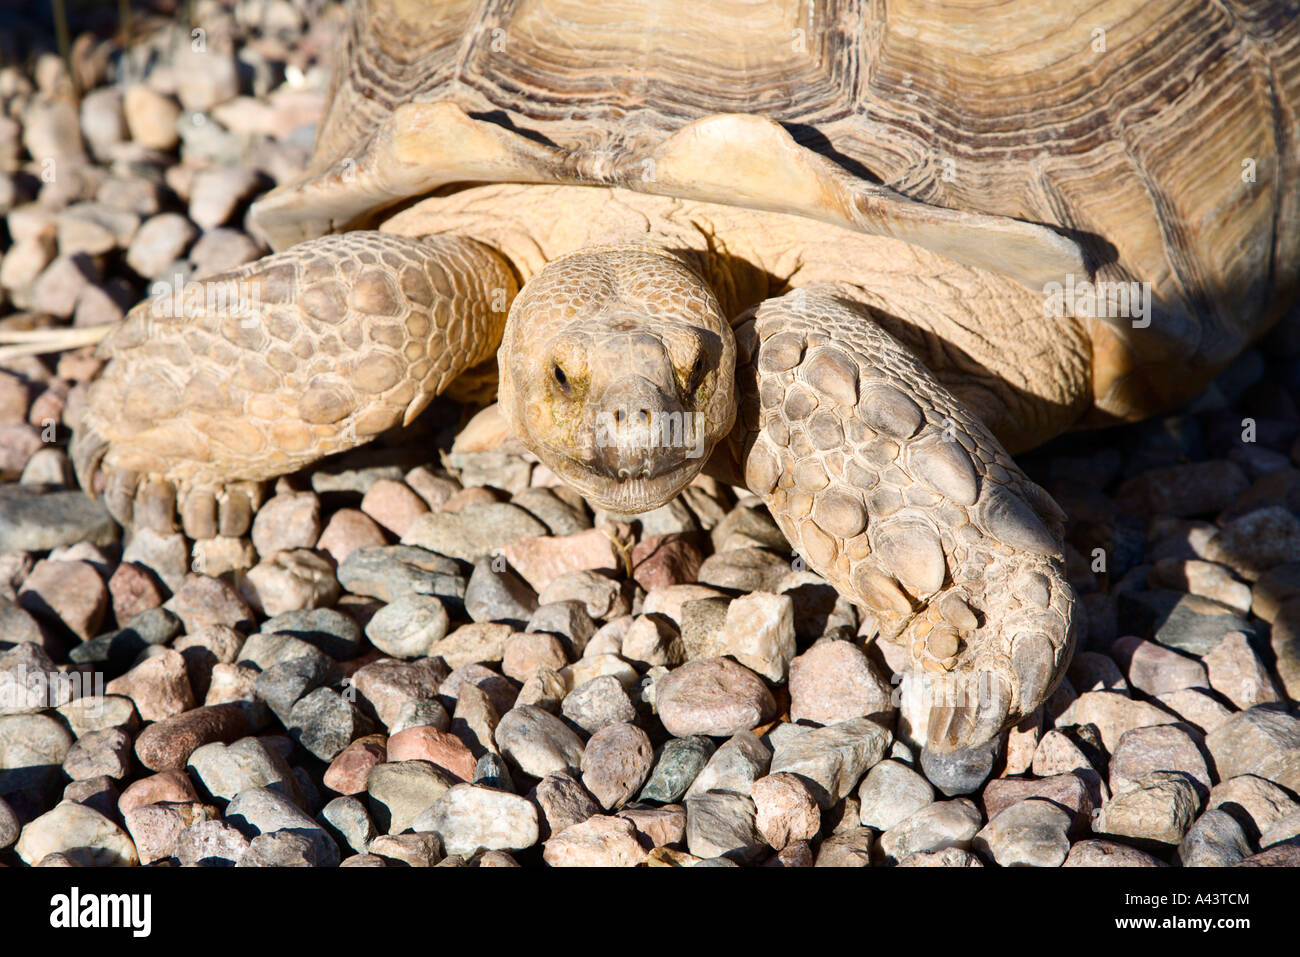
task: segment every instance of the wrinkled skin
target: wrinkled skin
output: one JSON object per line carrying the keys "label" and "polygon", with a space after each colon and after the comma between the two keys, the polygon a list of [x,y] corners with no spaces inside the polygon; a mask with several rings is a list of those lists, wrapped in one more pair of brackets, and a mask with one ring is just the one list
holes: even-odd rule
{"label": "wrinkled skin", "polygon": [[514,303],[499,353],[501,406],[518,437],[554,472],[604,508],[626,513],[644,512],[668,502],[700,472],[717,442],[731,430],[735,415],[735,339],[712,291],[684,264],[649,247],[625,246],[593,249],[558,260],[533,279]]}

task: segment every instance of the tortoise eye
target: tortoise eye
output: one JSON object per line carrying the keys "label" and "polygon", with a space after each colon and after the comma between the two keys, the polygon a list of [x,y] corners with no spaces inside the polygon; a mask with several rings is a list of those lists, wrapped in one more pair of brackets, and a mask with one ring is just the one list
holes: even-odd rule
{"label": "tortoise eye", "polygon": [[558,363],[553,365],[553,376],[556,382],[566,394],[569,390],[569,381],[563,370]]}

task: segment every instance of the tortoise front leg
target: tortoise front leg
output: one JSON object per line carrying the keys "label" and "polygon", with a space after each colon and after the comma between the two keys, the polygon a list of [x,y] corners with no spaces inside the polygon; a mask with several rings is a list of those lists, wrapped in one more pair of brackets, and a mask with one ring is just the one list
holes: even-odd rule
{"label": "tortoise front leg", "polygon": [[73,458],[84,489],[103,493],[110,511],[122,522],[171,532],[174,507],[191,539],[242,535],[247,531],[258,481],[293,471],[321,457],[363,444],[392,425],[409,422],[462,372],[494,354],[517,283],[507,262],[496,252],[472,240],[451,236],[413,239],[376,232],[353,232],[309,241],[226,274],[193,284],[177,299],[141,302],[102,343],[98,354],[110,360],[88,394],[85,415],[74,437]]}
{"label": "tortoise front leg", "polygon": [[1038,707],[1055,688],[1068,663],[1073,643],[1073,592],[1064,575],[1060,511],[1044,491],[1026,477],[989,431],[913,355],[871,321],[863,308],[836,296],[832,286],[811,286],[765,302],[736,330],[740,408],[730,450],[749,489],[762,497],[790,541],[813,568],[878,618],[882,637],[905,644],[909,666],[903,677],[902,730],[916,742],[943,752],[982,744]]}

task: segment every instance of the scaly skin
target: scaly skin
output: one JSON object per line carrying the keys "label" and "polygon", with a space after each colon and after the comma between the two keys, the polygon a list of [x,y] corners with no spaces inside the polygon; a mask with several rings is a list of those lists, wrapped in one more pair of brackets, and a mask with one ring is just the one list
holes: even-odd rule
{"label": "scaly skin", "polygon": [[908,647],[910,666],[902,688],[903,733],[938,752],[978,745],[1035,710],[1061,679],[1073,649],[1073,591],[1066,580],[1062,547],[1062,514],[1044,491],[1028,479],[987,429],[907,350],[871,321],[864,309],[826,286],[810,286],[765,302],[737,331],[740,416],[726,451],[751,490],[762,497],[793,546],[821,575],[876,616],[882,635]]}
{"label": "scaly skin", "polygon": [[111,359],[91,389],[72,453],[83,488],[104,491],[107,506],[120,521],[171,531],[173,506],[179,510],[186,533],[197,540],[246,532],[258,480],[292,472],[321,457],[361,445],[389,427],[409,421],[462,372],[494,354],[516,286],[512,269],[495,251],[461,237],[405,238],[377,232],[353,232],[314,240],[198,284],[201,288],[249,294],[252,308],[243,313],[227,308],[186,310],[184,318],[161,317],[155,301],[141,302],[103,342],[98,353]]}
{"label": "scaly skin", "polygon": [[74,456],[87,489],[102,468],[113,513],[137,523],[168,529],[175,501],[191,538],[244,534],[257,482],[353,445],[413,416],[458,376],[499,350],[501,409],[517,436],[552,470],[601,506],[623,512],[647,511],[665,504],[705,467],[761,495],[795,549],[838,590],[877,616],[883,638],[904,642],[910,657],[903,689],[903,733],[938,752],[979,745],[1039,707],[1058,682],[1071,653],[1073,594],[1064,577],[1059,509],[1019,469],[982,422],[874,319],[869,308],[828,284],[812,284],[729,318],[692,261],[651,242],[598,245],[556,258],[530,278],[503,323],[493,304],[514,295],[513,273],[501,255],[474,240],[445,236],[422,240],[355,231],[305,243],[232,274],[261,282],[263,302],[252,318],[204,312],[182,321],[153,322],[144,303],[103,344],[110,361],[91,395]]}

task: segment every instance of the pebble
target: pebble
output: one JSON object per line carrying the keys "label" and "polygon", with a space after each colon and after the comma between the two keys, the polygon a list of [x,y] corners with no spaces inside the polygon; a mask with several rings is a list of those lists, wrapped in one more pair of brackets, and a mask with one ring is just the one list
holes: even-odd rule
{"label": "pebble", "polygon": [[1107,655],[1090,651],[1076,651],[1069,667],[1067,677],[1077,693],[1099,690],[1109,690],[1123,693],[1128,691],[1128,683],[1120,671],[1114,659]]}
{"label": "pebble", "polygon": [[183,626],[177,617],[163,607],[148,609],[126,622],[122,628],[101,634],[73,648],[68,655],[70,661],[85,664],[106,664],[111,673],[120,673],[130,668],[133,662],[142,660],[141,656],[163,650],[159,647],[170,642],[181,632]]}
{"label": "pebble", "polygon": [[1202,813],[1187,831],[1177,850],[1178,861],[1185,867],[1213,867],[1230,866],[1252,855],[1251,845],[1240,824],[1227,811],[1210,809]]}
{"label": "pebble", "polygon": [[969,851],[954,847],[950,847],[935,851],[924,851],[916,852],[899,861],[896,866],[903,867],[980,867],[984,865],[977,856]]}
{"label": "pebble", "polygon": [[103,775],[72,781],[64,788],[62,799],[88,806],[116,822],[121,820],[118,805],[120,794],[115,780]]}
{"label": "pebble", "polygon": [[365,853],[377,835],[374,825],[364,804],[356,798],[349,796],[340,796],[328,802],[322,810],[321,817],[326,824],[333,828],[335,839],[342,838],[342,842],[358,853]]}
{"label": "pebble", "polygon": [[616,811],[629,801],[645,781],[651,769],[654,749],[644,731],[630,723],[619,723],[607,726],[593,734],[586,744],[581,759],[582,781],[587,790],[592,794],[606,811]]}
{"label": "pebble", "polygon": [[1208,460],[1149,470],[1119,486],[1115,494],[1120,503],[1130,510],[1143,514],[1155,514],[1188,517],[1216,513],[1228,507],[1249,487],[1250,481],[1237,465],[1225,460]]}
{"label": "pebble", "polygon": [[338,569],[338,581],[349,593],[391,602],[404,595],[413,594],[435,596],[449,603],[453,600],[463,601],[466,592],[465,581],[461,576],[457,562],[423,548],[403,545],[399,546],[361,547],[350,552]]}
{"label": "pebble", "polygon": [[252,608],[268,616],[274,616],[290,611],[330,606],[339,598],[340,588],[331,563],[314,552],[306,549],[277,552],[264,559],[247,572],[240,584],[240,593]]}
{"label": "pebble", "polygon": [[751,794],[756,810],[755,824],[759,833],[770,846],[779,850],[797,842],[806,842],[816,837],[821,827],[821,811],[815,799],[801,779],[795,774],[779,773],[763,777],[754,782]]}
{"label": "pebble", "polygon": [[1125,672],[1132,686],[1152,696],[1171,693],[1190,688],[1210,688],[1205,666],[1199,661],[1158,644],[1132,636],[1118,638],[1111,648],[1111,656]]}
{"label": "pebble", "polygon": [[[422,547],[448,557],[471,563],[501,551],[513,567],[523,572],[515,556],[506,553],[503,547],[517,540],[547,534],[546,526],[518,506],[506,503],[492,502],[469,505],[455,512],[431,512],[420,516],[410,524],[401,538],[402,544]],[[530,580],[535,589],[541,586]],[[548,542],[557,540],[539,539]]]}
{"label": "pebble", "polygon": [[467,857],[485,851],[512,851],[523,850],[535,844],[539,837],[538,809],[534,804],[522,797],[493,789],[469,784],[457,784],[449,790],[421,818],[415,830],[439,834],[447,853]]}
{"label": "pebble", "polygon": [[682,602],[679,616],[681,641],[688,659],[693,660],[722,656],[727,652],[721,638],[730,599],[710,597]]}
{"label": "pebble", "polygon": [[715,745],[709,737],[700,735],[668,739],[657,754],[653,769],[639,796],[640,800],[669,804],[680,800],[687,792],[693,782],[704,768],[715,751]]}
{"label": "pebble", "polygon": [[472,783],[475,775],[476,761],[469,748],[454,735],[430,726],[416,726],[393,734],[389,737],[387,745],[388,760],[396,762],[412,760],[426,761],[447,772],[462,782]]}
{"label": "pebble", "polygon": [[192,753],[202,745],[215,741],[228,742],[239,738],[245,731],[246,721],[244,708],[237,704],[220,704],[196,708],[179,715],[156,722],[143,730],[136,740],[135,747],[136,756],[143,766],[153,771],[160,771],[184,768]]}
{"label": "pebble", "polygon": [[177,716],[194,708],[195,702],[184,659],[177,651],[164,648],[146,659],[123,675],[107,683],[106,690],[109,695],[121,695],[131,699],[142,719],[153,722]]}
{"label": "pebble", "polygon": [[506,641],[516,632],[509,624],[494,622],[476,622],[463,625],[453,630],[430,649],[429,656],[442,658],[450,668],[456,669],[469,664],[488,664],[501,661],[504,657]]}
{"label": "pebble", "polygon": [[1106,750],[1113,752],[1124,732],[1134,728],[1174,723],[1175,717],[1151,704],[1134,700],[1123,694],[1107,691],[1095,691],[1082,694],[1058,716],[1055,723],[1058,728],[1073,725],[1093,724],[1098,730]]}
{"label": "pebble", "polygon": [[391,728],[404,704],[436,698],[440,687],[449,674],[446,665],[437,658],[424,658],[408,662],[384,659],[370,663],[357,670],[352,677],[352,684],[359,696],[359,703],[368,704],[385,727]]}
{"label": "pebble", "polygon": [[280,551],[298,549],[311,549],[316,545],[321,532],[321,506],[319,497],[309,492],[290,492],[273,495],[256,511],[251,528],[252,543],[260,555],[269,556]]}
{"label": "pebble", "polygon": [[756,592],[736,599],[727,606],[725,619],[719,638],[725,653],[769,680],[778,683],[784,680],[796,653],[794,603],[788,595]]}
{"label": "pebble", "polygon": [[318,866],[337,866],[339,860],[338,849],[333,840],[317,822],[277,791],[260,787],[242,790],[226,807],[224,820],[245,836],[252,843],[259,835],[288,831],[305,838],[309,841],[314,861]]}
{"label": "pebble", "polygon": [[284,794],[292,799],[297,798],[293,774],[284,757],[258,737],[246,737],[227,745],[216,741],[197,748],[188,758],[187,769],[197,779],[207,796],[218,801],[229,801],[242,791],[257,788],[269,788]]}
{"label": "pebble", "polygon": [[1200,689],[1187,689],[1157,696],[1155,700],[1162,706],[1182,718],[1184,722],[1205,734],[1215,730],[1233,713],[1208,692]]}
{"label": "pebble", "polygon": [[1300,805],[1284,790],[1266,779],[1247,774],[1223,780],[1211,790],[1206,806],[1210,809],[1221,808],[1233,816],[1243,827],[1250,838],[1254,839],[1280,821],[1300,810]]}
{"label": "pebble", "polygon": [[745,592],[778,592],[782,581],[791,568],[790,560],[761,547],[748,546],[729,549],[710,556],[701,564],[698,574],[698,581],[702,584]]}
{"label": "pebble", "polygon": [[499,755],[492,752],[485,752],[479,756],[476,762],[472,783],[513,793],[517,791],[507,765]]}
{"label": "pebble", "polygon": [[451,621],[446,610],[438,598],[426,595],[405,595],[386,605],[373,616],[365,629],[366,636],[375,647],[392,657],[409,659],[428,656],[436,643],[446,636]]}
{"label": "pebble", "polygon": [[1265,573],[1276,566],[1300,561],[1300,520],[1286,508],[1278,505],[1258,509],[1224,524],[1206,547],[1206,558],[1227,566],[1249,581],[1256,581]]}
{"label": "pebble", "polygon": [[123,791],[117,803],[117,810],[123,815],[133,808],[145,805],[167,802],[196,803],[201,799],[187,773],[183,770],[173,769],[140,778],[129,785]]}
{"label": "pebble", "polygon": [[770,692],[760,678],[747,668],[727,658],[708,658],[690,662],[672,671],[656,685],[656,706],[660,719],[669,733],[679,737],[696,734],[724,737],[758,726],[768,721],[775,715],[776,707]]}
{"label": "pebble", "polygon": [[51,854],[75,852],[93,866],[135,866],[140,862],[135,846],[126,833],[108,818],[88,806],[65,800],[24,826],[16,843],[17,854],[26,864],[35,865]]}
{"label": "pebble", "polygon": [[984,816],[990,820],[1003,810],[1015,803],[1030,799],[1044,799],[1069,812],[1073,824],[1078,827],[1090,821],[1093,810],[1100,802],[1094,800],[1093,791],[1080,774],[1069,772],[1040,778],[1001,777],[990,782],[981,794],[981,803]]}
{"label": "pebble", "polygon": [[90,731],[80,735],[70,748],[63,763],[63,771],[74,781],[104,776],[120,780],[125,778],[131,769],[132,738],[120,728],[110,728],[104,730]]}
{"label": "pebble", "polygon": [[605,620],[627,615],[630,611],[631,605],[625,593],[622,583],[608,574],[586,569],[564,573],[551,580],[538,596],[539,605],[548,605],[573,601],[581,603],[589,617],[594,620]]}
{"label": "pebble", "polygon": [[541,778],[554,771],[582,769],[583,741],[557,717],[537,707],[525,705],[510,710],[503,715],[496,729],[495,739],[501,753],[512,765],[532,777]]}
{"label": "pebble", "polygon": [[464,686],[473,686],[487,694],[497,714],[503,714],[512,708],[517,697],[518,688],[511,680],[481,665],[471,664],[457,669],[449,674],[439,687],[439,697],[448,707],[453,707]]}
{"label": "pebble", "polygon": [[815,858],[814,867],[872,867],[872,855],[876,843],[875,832],[865,827],[855,827],[833,834],[822,841]]}
{"label": "pebble", "polygon": [[551,836],[544,842],[543,859],[551,867],[633,867],[645,862],[647,855],[637,838],[637,831],[632,822],[623,817],[594,815]]}
{"label": "pebble", "polygon": [[410,867],[435,867],[443,857],[441,840],[436,834],[428,833],[418,834],[380,835],[370,843],[369,854]]}
{"label": "pebble", "polygon": [[211,230],[229,223],[237,210],[262,184],[261,172],[247,168],[231,167],[215,167],[197,172],[191,184],[188,208],[188,217],[203,230]]}
{"label": "pebble", "polygon": [[0,796],[0,851],[13,845],[17,839],[21,829],[21,825],[16,815],[4,798]]}
{"label": "pebble", "polygon": [[365,492],[360,505],[361,510],[379,525],[400,538],[417,518],[429,512],[429,505],[413,490],[403,482],[389,479],[379,479]]}
{"label": "pebble", "polygon": [[1064,862],[1070,849],[1068,833],[1073,823],[1071,815],[1051,801],[1037,798],[1029,798],[1012,804],[998,812],[972,839],[972,848],[1002,866],[1060,867]]}
{"label": "pebble", "polygon": [[855,788],[865,772],[884,758],[892,740],[892,732],[869,718],[855,718],[838,724],[808,731],[775,746],[770,773],[788,772],[796,773],[811,783],[820,806],[825,810],[844,798]]}
{"label": "pebble", "polygon": [[601,814],[601,806],[596,800],[569,771],[556,771],[548,774],[539,781],[529,796],[540,808],[539,831],[541,838],[545,839],[587,819]]}
{"label": "pebble", "polygon": [[627,628],[620,641],[617,653],[640,669],[647,670],[656,666],[674,668],[684,663],[687,657],[685,647],[675,626],[658,616],[640,615],[630,619],[618,619],[605,628],[613,627],[616,623],[627,621]]}
{"label": "pebble", "polygon": [[467,614],[475,622],[501,622],[523,626],[538,608],[538,596],[530,586],[500,558],[482,558],[476,563],[465,590],[465,606]]}
{"label": "pebble", "polygon": [[[298,700],[313,690],[336,681],[340,678],[340,667],[325,655],[310,649],[312,653],[304,656],[286,657],[264,666],[264,670],[255,679],[254,688],[257,698],[265,702],[284,725],[289,722],[292,709]],[[261,636],[256,636],[245,645],[255,642]],[[244,653],[245,660],[252,658],[252,654]]]}
{"label": "pebble", "polygon": [[632,578],[647,591],[655,588],[692,582],[696,579],[703,557],[699,550],[684,536],[675,534],[645,536],[633,546],[630,557],[632,568]]}
{"label": "pebble", "polygon": [[1195,818],[1201,802],[1192,779],[1181,772],[1154,771],[1137,780],[1125,792],[1115,794],[1099,811],[1093,823],[1093,831],[1100,835],[1129,838],[1159,846],[1178,846]]}
{"label": "pebble", "polygon": [[1190,559],[1167,558],[1157,561],[1148,574],[1148,582],[1152,587],[1182,590],[1210,599],[1228,607],[1243,615],[1251,610],[1252,595],[1250,586],[1234,578],[1227,568],[1216,563]]}
{"label": "pebble", "polygon": [[421,813],[435,803],[452,787],[458,783],[454,776],[420,759],[398,762],[390,761],[376,765],[370,769],[366,785],[369,807],[377,828],[383,833],[398,834],[411,828]]}
{"label": "pebble", "polygon": [[320,687],[306,694],[293,705],[286,727],[292,739],[308,752],[323,761],[331,761],[354,740],[371,732],[374,725],[339,693],[329,688]]}
{"label": "pebble", "polygon": [[545,667],[536,670],[525,680],[515,701],[516,705],[533,705],[557,715],[561,712],[561,704],[571,684],[558,672]]}
{"label": "pebble", "polygon": [[450,728],[453,734],[462,740],[475,756],[481,758],[487,753],[498,753],[496,732],[500,719],[500,713],[487,693],[473,685],[465,685],[455,703],[455,709]]}
{"label": "pebble", "polygon": [[187,633],[193,633],[206,626],[216,624],[225,625],[241,630],[254,630],[254,617],[249,606],[230,585],[219,579],[200,574],[187,574],[182,580],[172,596],[164,605],[166,609],[180,618]]}
{"label": "pebble", "polygon": [[378,733],[356,739],[333,759],[323,776],[323,784],[329,789],[343,795],[354,795],[364,792],[370,770],[376,765],[384,763],[387,759],[386,736]]}
{"label": "pebble", "polygon": [[258,835],[252,839],[247,850],[237,860],[237,867],[310,867],[323,866],[317,855],[317,849],[310,838],[287,830]]}
{"label": "pebble", "polygon": [[142,804],[123,813],[124,824],[131,837],[139,856],[139,864],[146,865],[175,856],[178,839],[185,829],[198,823],[218,820],[216,808],[208,807],[198,802]]}
{"label": "pebble", "polygon": [[613,724],[636,721],[637,711],[620,681],[611,675],[602,675],[585,682],[563,697],[562,715],[589,736]]}
{"label": "pebble", "polygon": [[686,839],[686,809],[680,805],[673,804],[660,807],[645,805],[630,805],[617,813],[616,817],[628,819],[637,832],[637,839],[641,841],[642,846],[648,845],[652,848],[662,848],[663,845],[684,843]]}
{"label": "pebble", "polygon": [[701,858],[725,857],[736,863],[752,862],[761,858],[766,851],[766,842],[757,829],[755,803],[749,796],[727,792],[710,792],[694,797],[688,797],[684,802],[687,814],[686,843],[691,854]]}
{"label": "pebble", "polygon": [[1194,733],[1176,724],[1132,729],[1123,734],[1112,754],[1109,766],[1109,785],[1112,792],[1117,794],[1136,785],[1137,781],[1154,771],[1176,771],[1185,774],[1200,785],[1203,794],[1207,796],[1213,782]]}
{"label": "pebble", "polygon": [[1270,674],[1256,655],[1245,635],[1239,632],[1230,632],[1202,659],[1209,676],[1209,685],[1238,708],[1244,710],[1259,705],[1281,701]]}
{"label": "pebble", "polygon": [[502,671],[509,677],[523,683],[540,670],[558,671],[567,665],[569,660],[563,642],[554,634],[537,632],[525,634],[515,634],[506,641],[502,661]]}
{"label": "pebble", "polygon": [[906,765],[894,760],[885,760],[872,767],[863,780],[858,792],[861,825],[883,832],[900,823],[912,814],[934,802],[934,790],[928,780]]}
{"label": "pebble", "polygon": [[519,538],[503,545],[501,553],[513,568],[540,594],[554,580],[568,573],[584,570],[591,570],[617,574],[623,570],[623,559],[615,543],[614,532],[606,526],[555,537],[535,536]]}
{"label": "pebble", "polygon": [[882,853],[887,860],[899,861],[918,851],[933,851],[951,847],[969,850],[972,840],[981,827],[982,820],[977,806],[967,798],[957,798],[952,800],[935,802],[919,810],[881,834],[879,844]]}
{"label": "pebble", "polygon": [[317,549],[326,552],[340,565],[355,551],[361,548],[386,546],[388,540],[380,526],[358,509],[337,509],[330,517],[316,543]]}
{"label": "pebble", "polygon": [[750,731],[739,731],[716,749],[686,792],[686,797],[694,797],[713,791],[723,791],[751,796],[754,783],[769,772],[773,752]]}
{"label": "pebble", "polygon": [[190,553],[184,537],[180,534],[162,534],[147,528],[134,528],[122,554],[123,562],[133,562],[143,566],[154,574],[175,594],[181,589],[189,568]]}
{"label": "pebble", "polygon": [[1166,865],[1156,857],[1131,846],[1108,840],[1090,839],[1073,844],[1062,867],[1162,867]]}
{"label": "pebble", "polygon": [[269,619],[262,626],[262,632],[288,635],[310,644],[337,661],[345,661],[356,656],[360,649],[362,630],[351,617],[333,609],[311,609],[287,612]]}
{"label": "pebble", "polygon": [[82,640],[88,640],[97,634],[109,605],[108,589],[99,574],[90,563],[78,561],[53,561],[45,559],[37,562],[18,592],[18,603],[35,616],[49,622],[61,624]]}
{"label": "pebble", "polygon": [[180,107],[172,98],[156,92],[142,84],[127,86],[123,98],[123,111],[130,138],[143,146],[163,151],[173,150],[179,141],[177,126],[180,116]]}
{"label": "pebble", "polygon": [[1300,720],[1286,713],[1263,707],[1255,707],[1235,714],[1207,736],[1204,742],[1214,762],[1219,779],[1225,780],[1244,774],[1256,774],[1269,779],[1269,765],[1277,763],[1291,753],[1300,752]]}
{"label": "pebble", "polygon": [[790,717],[792,721],[829,725],[853,718],[892,710],[890,686],[879,670],[860,649],[846,641],[827,639],[818,642],[792,662],[790,669]]}

